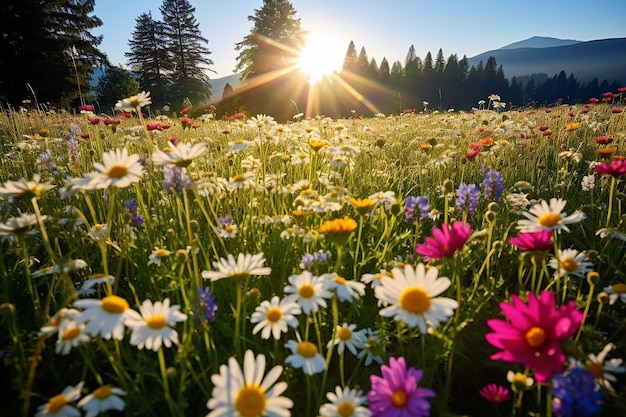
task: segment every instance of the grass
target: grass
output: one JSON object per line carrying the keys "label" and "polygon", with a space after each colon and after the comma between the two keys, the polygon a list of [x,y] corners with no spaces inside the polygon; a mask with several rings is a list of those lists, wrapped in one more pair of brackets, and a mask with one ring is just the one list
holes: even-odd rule
{"label": "grass", "polygon": [[[0,133],[5,155],[0,161],[0,218],[4,225],[25,212],[36,219],[18,230],[3,230],[0,255],[2,330],[0,340],[5,405],[12,415],[31,415],[68,387],[84,383],[80,398],[107,383],[124,391],[125,415],[205,415],[216,382],[211,379],[232,356],[241,364],[246,350],[265,355],[268,367],[283,366],[284,396],[293,400],[292,415],[314,416],[337,385],[370,391],[370,375],[381,375],[380,363],[326,347],[343,322],[376,332],[375,344],[361,344],[357,350],[377,354],[383,364],[402,355],[409,366],[424,370],[420,385],[437,393],[430,401],[432,415],[484,415],[496,411],[502,415],[550,414],[550,381],[511,395],[514,399],[495,405],[478,394],[488,382],[511,388],[506,371],[534,373],[521,364],[489,359],[497,350],[486,341],[487,320],[504,317],[498,305],[516,295],[526,299],[528,292],[554,291],[559,306],[571,301],[587,316],[581,330],[561,345],[566,355],[583,363],[609,343],[615,344],[606,359],[624,357],[624,302],[609,303],[608,287],[625,282],[624,178],[593,174],[592,163],[625,153],[626,116],[613,103],[511,111],[435,112],[340,120],[318,117],[281,124],[262,116],[222,122],[206,115],[184,124],[175,116],[117,118],[120,124],[91,120],[84,114],[1,113]],[[435,228],[453,220],[469,222],[473,234],[456,254],[426,263],[452,282],[443,295],[459,302],[453,314],[425,333],[379,314],[382,307],[370,283],[354,302],[340,301],[333,292],[317,312],[296,315],[297,324],[276,340],[252,333],[251,315],[264,300],[284,296],[291,276],[303,274],[301,263],[306,254],[317,254],[317,259],[305,268],[314,276],[339,277],[358,283],[363,276],[427,262],[415,250]],[[169,299],[187,319],[169,323],[179,340],[154,351],[131,344],[131,326],[126,326],[121,340],[87,335],[85,341],[60,353],[55,352],[64,329],[53,328],[48,336],[39,333],[62,308],[71,308],[88,280],[111,275],[115,280],[97,284],[89,298],[121,297],[135,313],[146,299],[155,302]],[[507,241],[518,234],[517,223],[535,203],[553,198],[567,200],[565,212],[583,211],[587,218],[552,236],[553,248],[582,250],[598,276],[553,278],[554,270],[547,265],[555,250],[541,258],[519,251]],[[91,172],[109,151],[120,148],[141,157],[142,177],[122,187],[95,188],[88,182],[70,189],[67,182]],[[479,197],[474,214],[456,208],[456,191],[462,183],[480,186],[489,168],[503,176],[502,199]],[[202,278],[220,259],[241,254],[263,254],[262,266],[271,268],[269,275],[245,274],[217,280]],[[204,153],[166,179],[163,168],[150,157],[171,145],[168,141],[207,145]],[[325,369],[310,376],[286,362],[288,340],[310,340],[325,360]],[[615,374],[614,392],[602,387],[604,415],[622,415],[626,410],[624,374]],[[357,226],[344,232],[345,243],[333,244],[335,233],[319,233],[324,222],[349,217]],[[432,216],[406,221],[407,197],[427,196]],[[198,292],[208,286],[218,305],[214,319],[205,319]],[[357,210],[349,198],[372,200],[372,209]],[[586,191],[580,186],[584,176],[595,175],[595,188]],[[601,238],[596,231],[611,227],[616,237]],[[598,135],[614,139],[609,145],[595,143]],[[601,156],[599,149],[616,146],[613,153]],[[21,178],[26,185],[10,192]],[[551,135],[544,135],[541,126],[546,124]],[[69,138],[78,140],[74,152]]]}

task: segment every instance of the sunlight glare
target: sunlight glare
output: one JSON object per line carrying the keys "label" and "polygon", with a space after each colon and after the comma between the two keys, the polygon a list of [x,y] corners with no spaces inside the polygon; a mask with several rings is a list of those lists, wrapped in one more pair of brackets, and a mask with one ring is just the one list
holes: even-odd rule
{"label": "sunlight glare", "polygon": [[298,64],[301,69],[307,76],[311,85],[324,77],[331,74],[335,71],[340,71],[344,60],[345,51],[339,43],[328,34],[312,32],[307,39],[306,44],[299,57]]}

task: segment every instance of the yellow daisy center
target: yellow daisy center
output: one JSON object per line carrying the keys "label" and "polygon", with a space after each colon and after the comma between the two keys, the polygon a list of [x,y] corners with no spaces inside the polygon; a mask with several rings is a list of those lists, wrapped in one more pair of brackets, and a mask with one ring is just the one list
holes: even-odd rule
{"label": "yellow daisy center", "polygon": [[537,348],[543,346],[547,338],[546,332],[542,328],[534,326],[525,333],[525,338],[530,347]]}
{"label": "yellow daisy center", "polygon": [[249,385],[241,388],[237,394],[235,401],[235,407],[241,416],[246,417],[256,417],[261,415],[265,409],[266,405],[266,400],[265,391],[259,385]]}
{"label": "yellow daisy center", "polygon": [[597,379],[601,378],[604,372],[604,369],[602,365],[595,362],[589,361],[585,364],[585,369],[589,371],[594,377],[596,379]]}
{"label": "yellow daisy center", "polygon": [[281,318],[283,314],[280,308],[276,307],[269,308],[266,314],[266,320],[272,323],[274,323],[278,322]]}
{"label": "yellow daisy center", "polygon": [[355,408],[353,404],[349,402],[345,401],[344,401],[337,406],[337,414],[342,417],[348,417],[353,415],[354,414]]}
{"label": "yellow daisy center", "polygon": [[313,286],[309,284],[304,284],[299,287],[298,292],[299,296],[304,299],[308,299],[313,297],[315,293],[315,290]]}
{"label": "yellow daisy center", "polygon": [[167,249],[160,248],[162,249],[157,249],[155,252],[155,256],[159,257],[160,258],[167,256],[168,256],[169,252]]}
{"label": "yellow daisy center", "polygon": [[81,332],[81,329],[77,327],[72,327],[74,328],[65,329],[62,334],[62,340],[66,341],[75,339]]}
{"label": "yellow daisy center", "polygon": [[111,386],[110,385],[106,385],[96,389],[93,393],[94,397],[95,397],[100,400],[103,400],[111,396],[112,392]]}
{"label": "yellow daisy center", "polygon": [[49,399],[47,406],[47,410],[50,414],[54,414],[60,411],[68,402],[68,401],[67,397],[63,394],[59,394]]}
{"label": "yellow daisy center", "polygon": [[101,305],[102,309],[111,314],[120,314],[124,312],[124,311],[130,307],[127,301],[120,297],[115,295],[111,295],[106,297],[102,299]]}
{"label": "yellow daisy center", "polygon": [[392,404],[396,407],[399,408],[405,407],[408,401],[408,399],[407,395],[405,391],[399,389],[393,392],[390,399]]}
{"label": "yellow daisy center", "polygon": [[573,259],[564,259],[566,260],[561,260],[561,267],[567,271],[568,272],[574,272],[578,270],[578,263]]}
{"label": "yellow daisy center", "polygon": [[160,314],[156,314],[148,318],[146,321],[147,326],[151,328],[151,329],[158,330],[166,326],[167,324],[166,320],[164,316]]}
{"label": "yellow daisy center", "polygon": [[338,330],[337,335],[339,339],[343,341],[349,341],[352,335],[352,331],[347,327],[340,327]]}
{"label": "yellow daisy center", "polygon": [[313,343],[306,341],[305,342],[301,342],[298,344],[296,352],[300,355],[305,358],[313,358],[317,353],[317,348]]}
{"label": "yellow daisy center", "polygon": [[626,284],[620,283],[610,286],[614,294],[622,294],[626,293]]}
{"label": "yellow daisy center", "polygon": [[401,294],[399,300],[401,307],[405,310],[411,313],[416,314],[421,314],[428,310],[431,304],[429,294],[424,289],[417,287],[412,287],[404,290]]}
{"label": "yellow daisy center", "polygon": [[340,276],[337,276],[333,278],[334,281],[341,285],[345,285],[346,283],[346,279]]}
{"label": "yellow daisy center", "polygon": [[128,167],[124,165],[114,165],[108,170],[107,175],[110,178],[118,179],[123,177],[128,174]]}
{"label": "yellow daisy center", "polygon": [[561,217],[559,213],[549,213],[541,215],[538,219],[538,223],[542,226],[547,227],[551,227],[557,225],[561,221]]}
{"label": "yellow daisy center", "polygon": [[245,180],[245,176],[242,174],[238,174],[234,176],[233,179],[234,182],[243,182]]}
{"label": "yellow daisy center", "polygon": [[103,224],[97,224],[94,226],[94,230],[97,232],[98,232],[102,230],[103,230],[104,226]]}

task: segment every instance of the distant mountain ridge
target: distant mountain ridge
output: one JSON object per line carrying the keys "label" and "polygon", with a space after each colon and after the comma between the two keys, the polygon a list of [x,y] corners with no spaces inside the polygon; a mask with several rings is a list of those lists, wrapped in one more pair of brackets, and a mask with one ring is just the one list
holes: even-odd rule
{"label": "distant mountain ridge", "polygon": [[561,39],[550,37],[534,36],[524,40],[518,41],[502,47],[498,50],[510,49],[529,48],[540,48],[557,47],[570,45],[583,42],[582,41]]}
{"label": "distant mountain ridge", "polygon": [[[498,65],[502,65],[506,78],[543,73],[552,76],[564,70],[567,75],[573,74],[580,82],[587,82],[597,78],[600,83],[605,79],[610,83],[615,81],[626,85],[626,38],[615,38],[582,42],[535,37],[511,44],[496,50],[488,51],[468,59],[469,66],[477,66],[481,60],[484,65],[490,56],[494,57]],[[562,42],[557,41],[565,41],[564,45],[545,47],[527,45],[557,44]]]}

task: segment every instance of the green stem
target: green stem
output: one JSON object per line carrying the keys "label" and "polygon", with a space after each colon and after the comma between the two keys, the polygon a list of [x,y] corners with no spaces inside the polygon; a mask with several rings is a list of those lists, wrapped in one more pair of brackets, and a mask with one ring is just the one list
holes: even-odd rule
{"label": "green stem", "polygon": [[595,287],[595,284],[591,283],[590,282],[590,287],[586,302],[585,309],[584,307],[583,317],[577,334],[575,340],[578,341],[582,332],[583,327],[585,322],[590,308],[591,302]]}
{"label": "green stem", "polygon": [[165,399],[168,405],[170,411],[170,415],[174,416],[179,414],[178,413],[172,401],[169,387],[169,383],[167,375],[167,372],[163,350],[162,346],[158,351],[158,358],[161,375],[164,391]]}
{"label": "green stem", "polygon": [[40,321],[40,313],[41,307],[38,292],[35,287],[33,283],[29,263],[29,258],[28,249],[25,240],[24,234],[21,233],[17,235],[19,243],[22,249],[22,253],[27,287],[33,304],[35,320],[38,322]]}
{"label": "green stem", "polygon": [[609,198],[608,207],[607,213],[606,228],[609,228],[610,224],[611,214],[612,216],[613,201],[616,184],[617,181],[615,176],[612,176],[610,190]]}

